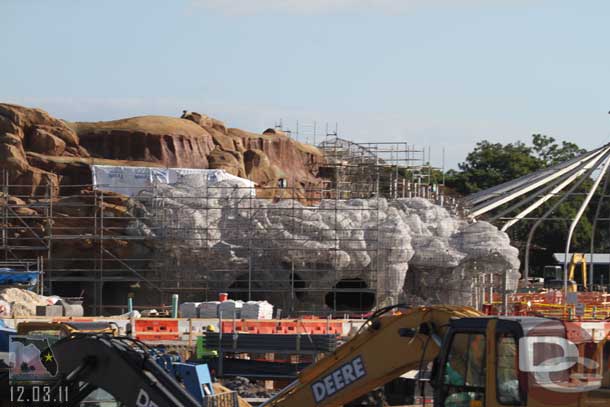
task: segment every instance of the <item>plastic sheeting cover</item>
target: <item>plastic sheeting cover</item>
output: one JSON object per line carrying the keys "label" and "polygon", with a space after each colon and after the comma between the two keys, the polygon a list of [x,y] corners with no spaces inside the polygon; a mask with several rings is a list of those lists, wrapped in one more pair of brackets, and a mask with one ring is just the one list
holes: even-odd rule
{"label": "plastic sheeting cover", "polygon": [[255,192],[255,185],[252,181],[232,175],[223,170],[211,169],[167,168],[98,165],[91,165],[93,184],[95,189],[114,192],[133,197],[137,195],[144,190],[149,190],[158,185],[173,185],[179,183],[186,177],[195,178],[200,177],[204,185],[212,185],[224,181],[229,181],[233,184],[245,189],[254,196]]}

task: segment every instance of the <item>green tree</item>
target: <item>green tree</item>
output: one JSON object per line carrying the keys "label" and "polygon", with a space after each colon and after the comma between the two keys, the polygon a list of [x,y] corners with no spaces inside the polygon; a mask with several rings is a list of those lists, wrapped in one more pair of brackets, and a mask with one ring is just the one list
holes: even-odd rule
{"label": "green tree", "polygon": [[533,148],[520,142],[506,144],[494,143],[487,141],[482,141],[477,143],[474,150],[467,155],[466,160],[458,165],[459,171],[449,171],[447,175],[446,184],[460,193],[466,195],[483,190],[532,172],[542,168],[544,162],[535,155]]}
{"label": "green tree", "polygon": [[563,141],[561,145],[557,145],[555,138],[540,134],[534,134],[532,137],[533,151],[537,158],[541,160],[544,166],[548,166],[567,161],[586,152],[586,150],[582,149],[572,142]]}

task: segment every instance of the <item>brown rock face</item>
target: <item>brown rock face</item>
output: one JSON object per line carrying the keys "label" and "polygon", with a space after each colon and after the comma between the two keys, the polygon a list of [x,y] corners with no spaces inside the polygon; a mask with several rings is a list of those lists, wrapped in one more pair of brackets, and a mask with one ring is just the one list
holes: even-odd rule
{"label": "brown rock face", "polygon": [[[27,159],[26,151],[34,151],[45,154],[61,156],[66,152],[67,146],[78,151],[78,136],[64,122],[53,117],[43,110],[26,108],[21,106],[9,104],[0,104],[0,167],[8,170],[10,184],[21,185],[20,192],[26,195],[47,193],[47,184],[53,191],[57,191],[60,179],[57,175],[32,166]],[[80,156],[87,156],[87,151],[80,151]]]}
{"label": "brown rock face", "polygon": [[30,150],[35,152],[57,156],[61,156],[66,149],[66,143],[60,138],[59,138],[48,131],[38,127],[33,130],[33,133],[30,137]]}
{"label": "brown rock face", "polygon": [[243,161],[240,153],[223,150],[217,146],[211,153],[209,157],[209,167],[215,169],[221,169],[233,175],[246,178],[245,171],[243,165]]}
{"label": "brown rock face", "polygon": [[0,167],[21,172],[27,171],[29,166],[25,157],[25,153],[20,137],[10,133],[6,133],[0,137]]}
{"label": "brown rock face", "polygon": [[222,121],[194,112],[184,112],[181,118],[158,116],[144,116],[104,122],[86,122],[68,123],[51,116],[43,110],[8,104],[0,104],[0,167],[9,171],[10,183],[23,185],[22,194],[39,194],[48,192],[45,185],[50,184],[52,191],[57,192],[59,185],[90,184],[89,164],[125,165],[223,169],[234,175],[251,179],[257,183],[260,196],[272,198],[284,196],[290,191],[276,189],[282,178],[295,198],[307,200],[312,197],[305,191],[319,187],[318,166],[325,160],[317,148],[297,142],[284,133],[271,129],[259,134],[227,127]]}
{"label": "brown rock face", "polygon": [[[9,245],[37,245],[41,236],[48,233],[57,237],[52,246],[55,269],[68,271],[69,276],[84,276],[96,268],[99,248],[92,237],[101,230],[96,220],[104,213],[104,236],[113,238],[104,240],[104,248],[117,258],[134,259],[153,259],[153,246],[131,240],[129,228],[133,221],[133,210],[140,203],[121,195],[91,190],[90,164],[133,166],[204,168],[223,169],[234,175],[251,179],[257,183],[257,195],[262,198],[294,198],[306,203],[318,199],[307,190],[319,186],[318,167],[324,160],[322,153],[314,147],[296,142],[280,132],[270,131],[259,134],[228,128],[221,121],[198,113],[186,112],[182,118],[146,116],[106,122],[84,123],[68,123],[54,118],[42,110],[0,103],[0,186],[6,173],[11,185],[6,197],[0,192],[0,205],[10,202],[15,213],[22,215],[29,227],[25,227],[21,219],[10,220]],[[48,219],[45,207],[49,194],[52,202],[52,219]],[[25,259],[40,255],[33,247],[31,251],[19,251]],[[123,265],[110,262],[108,268],[121,270]],[[282,178],[289,188],[277,188]],[[56,293],[70,296],[71,288]],[[115,297],[125,298],[119,289]]]}
{"label": "brown rock face", "polygon": [[190,121],[170,117],[158,116],[143,116],[126,119],[106,122],[86,123],[74,123],[72,126],[80,136],[81,144],[93,157],[133,161],[144,161],[156,163],[162,166],[196,168],[209,168],[208,156],[214,148],[212,137],[206,130]]}
{"label": "brown rock face", "polygon": [[258,134],[231,128],[227,130],[225,125],[220,121],[198,113],[185,111],[181,117],[194,122],[211,134],[216,147],[210,158],[210,168],[222,168],[233,174],[248,178],[256,182],[260,186],[259,196],[272,197],[286,196],[285,191],[274,190],[278,185],[280,179],[284,179],[288,187],[295,190],[296,198],[307,199],[313,196],[308,191],[320,187],[320,180],[317,176],[319,165],[324,162],[323,154],[315,147],[300,143],[290,138],[284,133],[271,129],[262,134]]}

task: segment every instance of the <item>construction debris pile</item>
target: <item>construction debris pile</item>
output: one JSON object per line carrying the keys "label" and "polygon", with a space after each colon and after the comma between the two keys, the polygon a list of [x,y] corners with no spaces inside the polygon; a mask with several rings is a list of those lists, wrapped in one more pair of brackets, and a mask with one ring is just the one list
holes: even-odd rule
{"label": "construction debris pile", "polygon": [[[418,197],[389,200],[381,198],[341,200],[323,200],[316,206],[306,206],[296,200],[285,199],[276,202],[252,197],[252,190],[230,180],[224,180],[211,184],[205,175],[187,175],[174,185],[159,184],[153,192],[143,191],[138,195],[140,213],[129,227],[130,234],[155,237],[162,232],[164,239],[158,239],[158,252],[180,266],[182,276],[193,280],[204,279],[219,291],[242,286],[266,294],[265,298],[279,305],[286,301],[278,292],[288,293],[300,282],[298,304],[324,304],[324,297],[340,280],[360,281],[375,291],[380,305],[407,299],[421,303],[471,304],[472,300],[472,276],[486,273],[507,274],[508,289],[516,287],[519,276],[518,250],[510,245],[508,236],[486,222],[468,223],[452,216],[443,208]],[[501,278],[495,278],[499,288]]]}
{"label": "construction debris pile", "polygon": [[227,379],[223,380],[223,384],[225,387],[238,393],[240,397],[248,399],[252,398],[256,398],[267,399],[273,396],[275,392],[267,390],[264,386],[251,381],[247,378],[238,376],[231,379]]}
{"label": "construction debris pile", "polygon": [[5,288],[0,290],[0,316],[8,317],[12,316],[17,317],[32,316],[36,315],[36,306],[44,306],[53,305],[58,301],[58,297],[48,297],[37,294],[35,292],[18,288]]}

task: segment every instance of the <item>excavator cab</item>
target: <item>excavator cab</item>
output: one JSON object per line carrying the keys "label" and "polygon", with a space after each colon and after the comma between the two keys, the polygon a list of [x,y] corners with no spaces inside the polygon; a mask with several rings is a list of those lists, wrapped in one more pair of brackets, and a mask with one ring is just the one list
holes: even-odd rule
{"label": "excavator cab", "polygon": [[[581,354],[584,349],[603,349],[583,339],[587,335],[585,331],[578,333],[570,327],[570,333],[562,321],[533,317],[500,317],[496,318],[470,318],[451,321],[440,353],[436,361],[433,381],[434,391],[434,407],[487,407],[520,406],[534,407],[556,405],[576,407],[594,405],[602,400],[610,406],[610,394],[604,384],[608,379],[608,373],[598,369],[608,369],[595,363],[588,365],[587,361],[604,360],[605,355]],[[572,346],[580,352],[578,361],[572,360],[573,356],[567,357],[568,349]],[[548,369],[545,373],[531,373],[535,366]],[[575,345],[571,345],[573,339],[568,333],[584,341]]]}
{"label": "excavator cab", "polygon": [[511,320],[484,318],[452,320],[445,341],[446,345],[442,350],[436,363],[434,382],[434,393],[435,407],[484,407],[514,405],[524,405],[525,389],[519,380],[518,359],[518,339],[524,335],[519,324]]}
{"label": "excavator cab", "polygon": [[582,324],[541,317],[484,316],[474,309],[458,306],[439,305],[408,308],[400,314],[390,314],[391,306],[377,310],[356,335],[333,353],[301,372],[295,381],[264,404],[265,407],[336,407],[343,406],[406,373],[415,370],[422,379],[428,376],[421,371],[433,364],[430,382],[433,391],[424,386],[421,394],[426,401],[432,395],[433,407],[495,407],[514,406],[537,407],[589,407],[610,405],[610,375],[607,356],[604,352],[603,332],[610,336],[604,322],[587,322]]}
{"label": "excavator cab", "polygon": [[[568,279],[567,284],[568,292],[576,292],[580,290],[587,291],[591,282],[588,282],[586,256],[581,253],[574,253],[571,258],[568,268]],[[564,267],[557,265],[546,265],[543,270],[544,282],[544,287],[547,289],[564,290]],[[580,265],[581,273],[579,282],[576,281],[576,270],[578,265]]]}
{"label": "excavator cab", "polygon": [[[564,290],[564,274],[563,267],[556,265],[546,265],[543,270],[544,282],[544,288],[548,290]],[[578,292],[578,284],[574,281],[573,276],[573,270],[568,280],[567,284],[568,292]]]}

